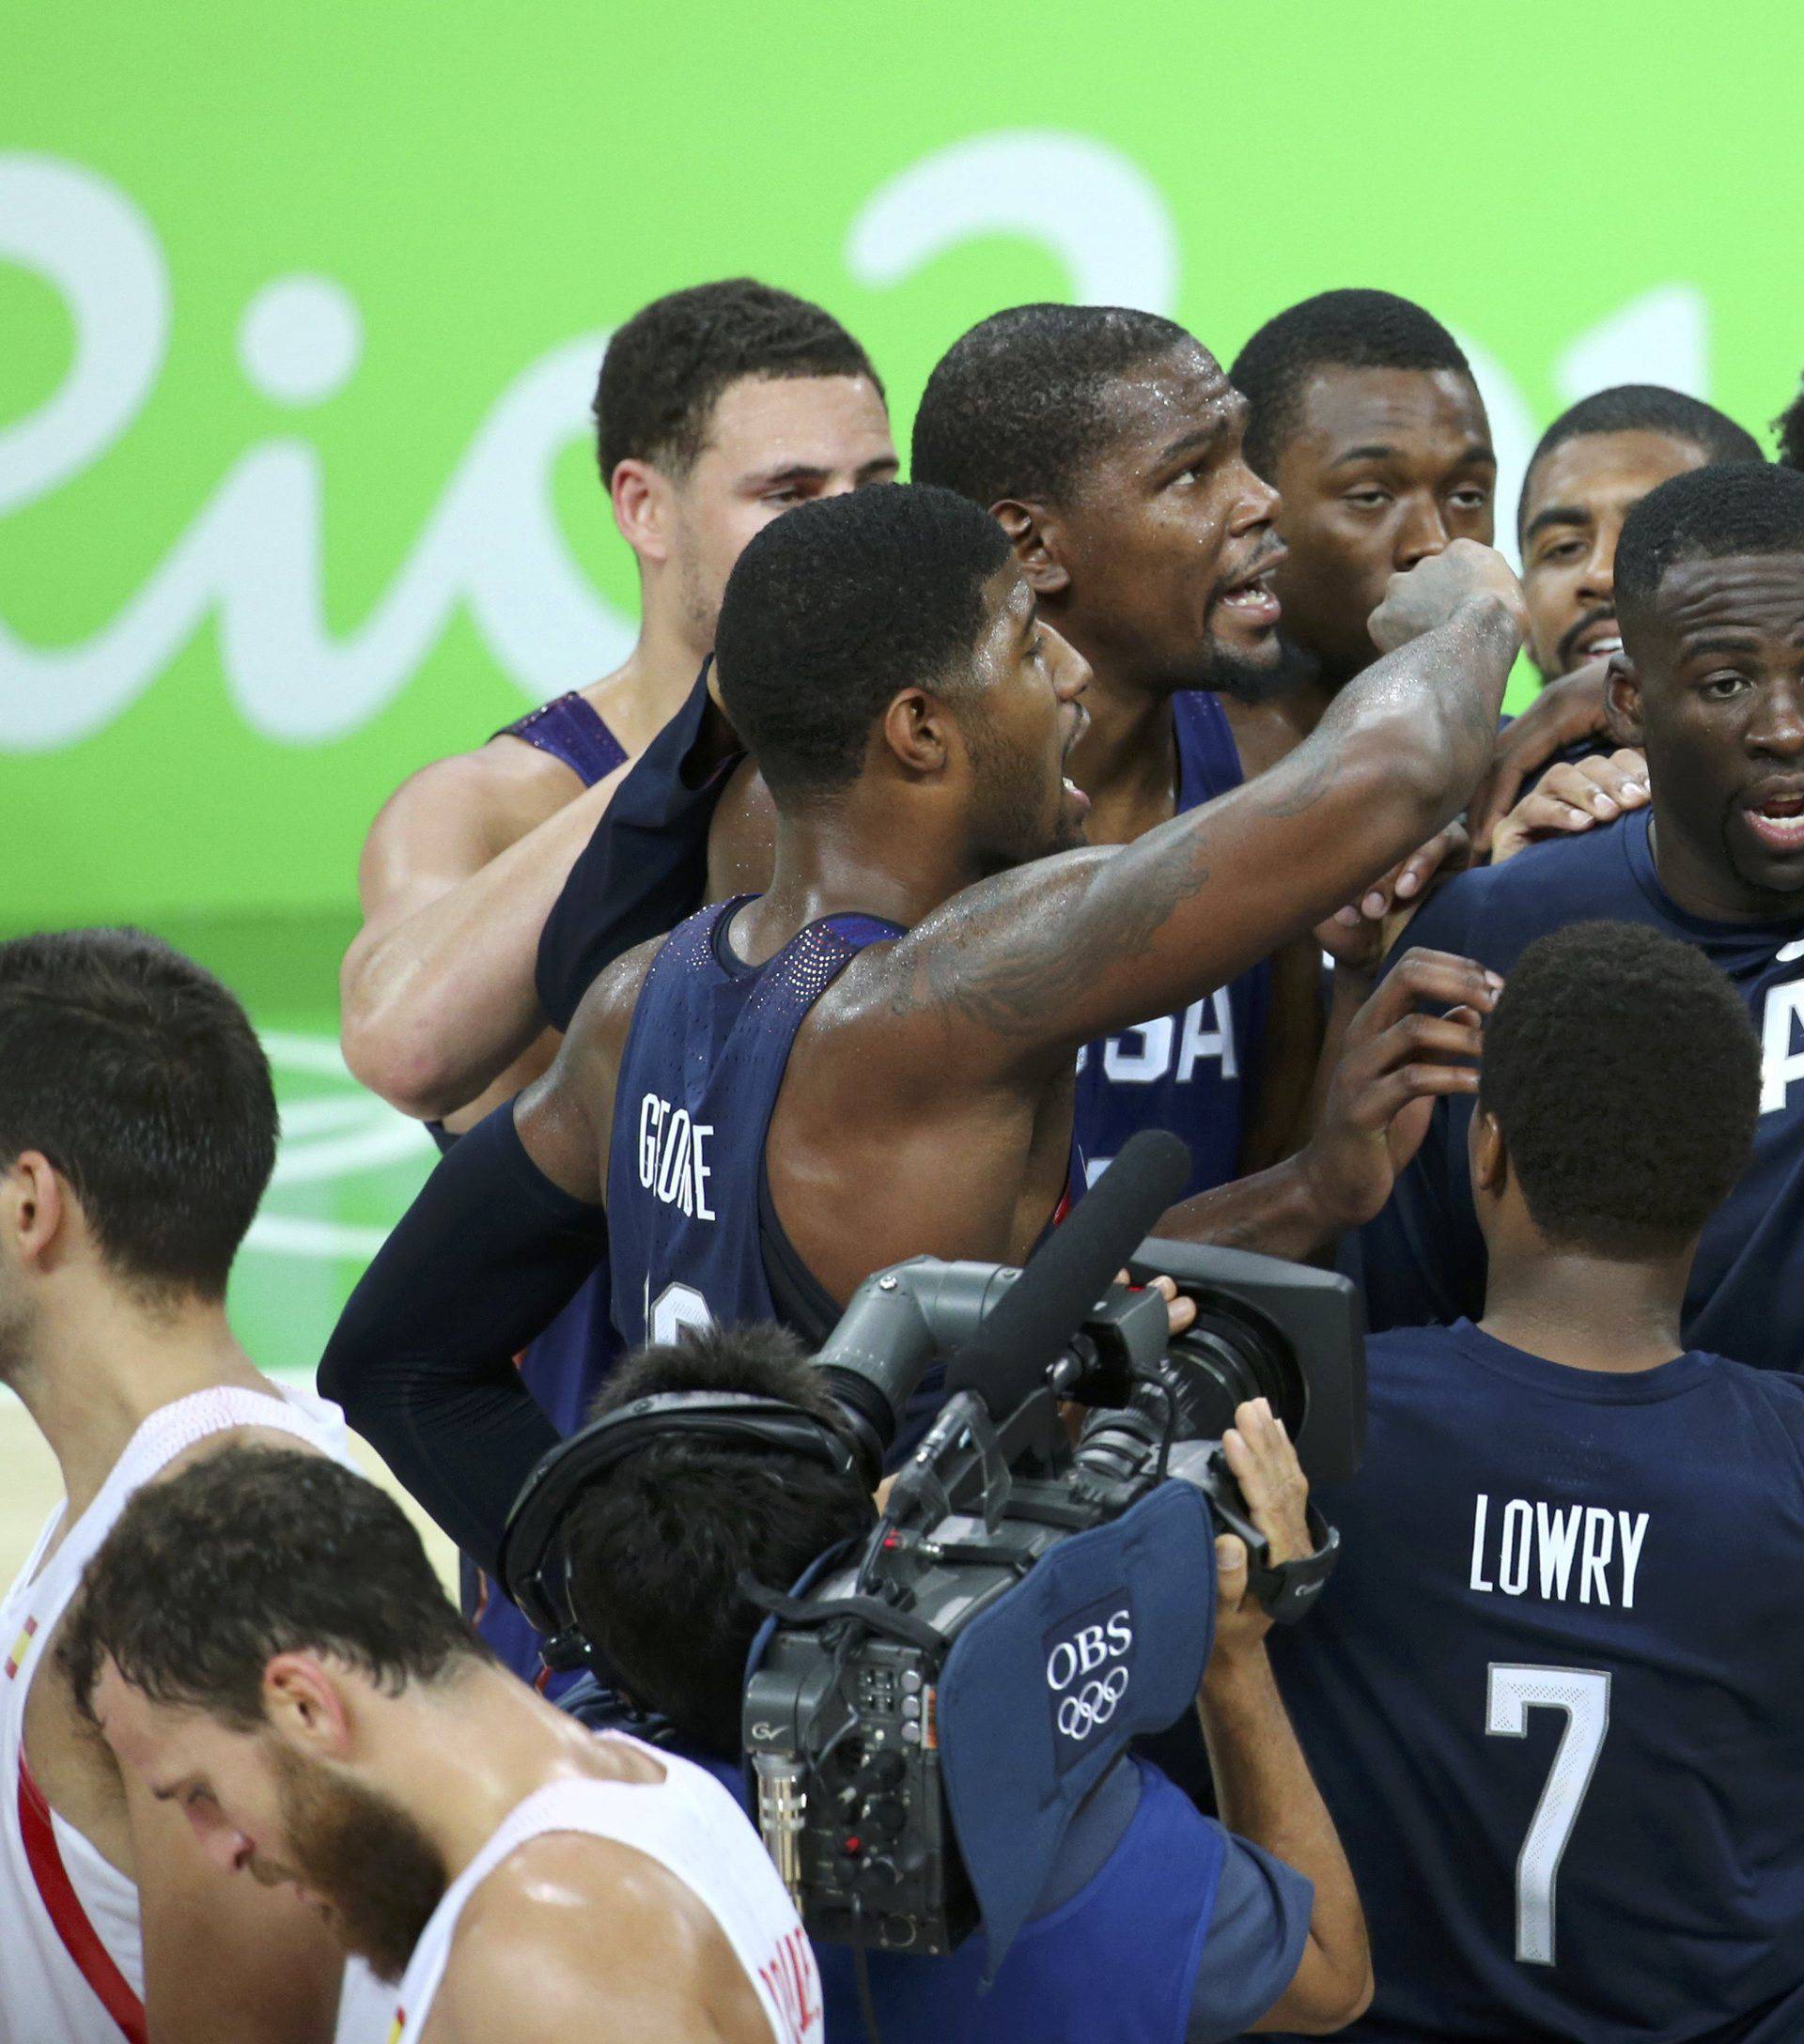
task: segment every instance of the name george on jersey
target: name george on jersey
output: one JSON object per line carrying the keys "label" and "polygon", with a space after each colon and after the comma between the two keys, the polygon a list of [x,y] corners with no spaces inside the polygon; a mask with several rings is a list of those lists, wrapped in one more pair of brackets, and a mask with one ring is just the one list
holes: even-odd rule
{"label": "name george on jersey", "polygon": [[650,1092],[642,1096],[638,1135],[638,1163],[641,1185],[662,1203],[677,1208],[684,1216],[710,1221],[717,1217],[708,1200],[708,1185],[713,1169],[707,1160],[707,1146],[714,1133],[712,1124],[695,1124],[685,1107],[676,1107]]}
{"label": "name george on jersey", "polygon": [[1475,1494],[1470,1586],[1475,1591],[1632,1609],[1637,1577],[1650,1514],[1587,1505],[1552,1505],[1544,1500],[1510,1498],[1495,1512],[1488,1493]]}

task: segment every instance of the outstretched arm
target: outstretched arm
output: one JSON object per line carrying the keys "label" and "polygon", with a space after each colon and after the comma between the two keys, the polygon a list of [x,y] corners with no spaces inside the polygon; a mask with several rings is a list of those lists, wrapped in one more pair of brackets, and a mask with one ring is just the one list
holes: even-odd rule
{"label": "outstretched arm", "polygon": [[1128,846],[1044,859],[964,892],[894,945],[886,966],[891,1012],[910,1047],[983,1080],[1025,1068],[1056,1069],[1083,1043],[1187,1005],[1319,921],[1432,835],[1458,811],[1488,761],[1502,690],[1520,636],[1514,579],[1497,554],[1466,541],[1394,581],[1372,627],[1397,647],[1345,689],[1314,734],[1269,771],[1217,800],[1174,818]]}

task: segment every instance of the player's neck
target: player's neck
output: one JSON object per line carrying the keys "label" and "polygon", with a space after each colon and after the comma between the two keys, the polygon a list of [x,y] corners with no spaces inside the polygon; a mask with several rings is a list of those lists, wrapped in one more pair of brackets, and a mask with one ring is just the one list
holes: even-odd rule
{"label": "player's neck", "polygon": [[581,690],[630,753],[641,751],[686,702],[708,647],[695,643],[692,620],[676,613],[677,607],[647,588],[640,634],[628,658],[611,674]]}
{"label": "player's neck", "polygon": [[1069,769],[1072,781],[1092,798],[1086,834],[1092,844],[1128,844],[1174,813],[1178,766],[1171,692],[1152,689],[1110,669],[1106,661],[1091,657],[1092,679],[1082,700],[1091,722],[1072,755]]}
{"label": "player's neck", "polygon": [[69,1504],[65,1523],[71,1525],[89,1505],[138,1429],[152,1413],[194,1392],[226,1386],[270,1391],[271,1384],[255,1370],[231,1333],[223,1306],[195,1301],[156,1310],[114,1289],[96,1287],[84,1297],[67,1299],[11,1381],[59,1461]]}
{"label": "player's neck", "polygon": [[[609,1778],[608,1751],[580,1723],[551,1706],[509,1671],[486,1662],[473,1662],[433,1682],[413,1686],[371,1718],[371,1784],[409,1810],[439,1850],[453,1881],[471,1864],[507,1816],[532,1793],[556,1782]],[[459,1758],[455,1771],[443,1766],[447,1752]]]}
{"label": "player's neck", "polygon": [[1722,859],[1718,849],[1703,854],[1693,848],[1677,829],[1658,828],[1657,802],[1649,825],[1650,847],[1660,886],[1681,910],[1701,920],[1729,923],[1787,921],[1804,915],[1804,897],[1774,893],[1748,886]]}
{"label": "player's neck", "polygon": [[1503,1254],[1493,1245],[1482,1330],[1501,1342],[1551,1362],[1601,1372],[1638,1372],[1670,1361],[1684,1351],[1681,1319],[1690,1256],[1659,1263],[1624,1262],[1547,1247],[1518,1256]]}
{"label": "player's neck", "polygon": [[749,964],[762,964],[804,926],[828,915],[856,910],[909,928],[982,875],[970,866],[961,846],[934,832],[927,818],[906,813],[906,804],[849,802],[802,818],[779,816],[771,881],[765,893],[736,919],[732,935],[734,952]]}

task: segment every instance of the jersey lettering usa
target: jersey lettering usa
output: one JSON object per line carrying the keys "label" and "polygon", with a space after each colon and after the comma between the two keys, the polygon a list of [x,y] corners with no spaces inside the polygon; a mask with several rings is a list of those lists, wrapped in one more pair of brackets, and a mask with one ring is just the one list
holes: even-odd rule
{"label": "jersey lettering usa", "polygon": [[[1781,922],[1722,923],[1689,916],[1668,897],[1656,874],[1649,839],[1649,813],[1641,810],[1612,828],[1527,850],[1502,866],[1462,874],[1439,891],[1412,921],[1402,941],[1473,958],[1505,975],[1530,941],[1575,921],[1600,919],[1645,923],[1701,949],[1741,994],[1763,1045],[1764,1088],[1752,1157],[1737,1185],[1705,1229],[1687,1293],[1683,1333],[1690,1344],[1754,1365],[1791,1370],[1804,1367],[1804,910]],[[1451,1321],[1481,1311],[1486,1263],[1468,1181],[1467,1136],[1472,1104],[1462,1098],[1437,1102],[1427,1137],[1383,1212],[1362,1232],[1361,1247],[1370,1324],[1375,1328]]]}
{"label": "jersey lettering usa", "polygon": [[900,936],[899,926],[867,916],[842,913],[809,925],[762,967],[749,967],[732,952],[727,935],[743,896],[692,915],[671,935],[653,959],[634,1009],[616,1087],[607,1191],[614,1322],[627,1348],[671,1340],[685,1324],[767,1320],[778,1316],[764,1259],[763,1158],[767,1131],[796,1034],[813,1006],[862,948]]}
{"label": "jersey lettering usa", "polygon": [[1527,1355],[1464,1323],[1379,1335],[1370,1342],[1368,1449],[1358,1481],[1317,1496],[1343,1536],[1342,1563],[1306,1624],[1270,1635],[1270,1655],[1299,1738],[1341,1834],[1367,1915],[1376,1988],[1373,2010],[1345,2035],[1369,2040],[1584,2038],[1587,2044],[1777,2044],[1804,2031],[1804,1741],[1796,1732],[1804,1636],[1793,1615],[1804,1551],[1804,1382],[1694,1351],[1639,1374],[1587,1372]]}
{"label": "jersey lettering usa", "polygon": [[[1270,967],[1263,961],[1228,985],[1204,997],[1178,1014],[1164,1016],[1083,1047],[1079,1056],[1076,1105],[1077,1145],[1092,1183],[1133,1134],[1144,1127],[1170,1128],[1190,1147],[1191,1169],[1183,1196],[1212,1188],[1239,1176],[1242,1138],[1252,1106],[1269,998]],[[1173,698],[1178,762],[1177,813],[1185,813],[1242,784],[1239,754],[1218,696],[1205,691],[1184,691]]]}

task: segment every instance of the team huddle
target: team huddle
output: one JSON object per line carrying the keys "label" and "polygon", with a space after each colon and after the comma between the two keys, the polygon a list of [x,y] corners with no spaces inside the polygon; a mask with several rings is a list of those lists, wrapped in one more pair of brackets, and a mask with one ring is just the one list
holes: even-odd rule
{"label": "team huddle", "polygon": [[[824,310],[744,278],[659,299],[612,337],[594,400],[599,475],[641,577],[642,629],[624,666],[411,778],[374,821],[341,984],[344,1056],[357,1079],[431,1129],[443,1156],[350,1297],[307,1394],[261,1376],[226,1321],[226,1281],[275,1162],[270,1070],[233,996],[141,932],[71,931],[0,944],[0,1369],[56,1452],[68,1494],[0,1610],[0,2044],[653,2040],[1185,2040],[1339,2031],[1365,2039],[1793,2044],[1804,2032],[1804,1648],[1791,1610],[1804,1540],[1804,398],[1780,423],[1780,460],[1715,408],[1655,384],[1588,396],[1543,434],[1515,507],[1521,577],[1495,550],[1497,458],[1470,364],[1429,312],[1378,290],[1330,291],[1277,314],[1225,368],[1182,327],[1128,309],[1027,304],[984,319],[941,357],[916,412],[905,485],[874,364]],[[749,1814],[740,1706],[774,1606],[879,1523],[872,1479],[813,1359],[865,1278],[914,1255],[1023,1264],[1139,1130],[1179,1136],[1190,1174],[1155,1234],[1337,1267],[1364,1297],[1368,1411],[1359,1475],[1314,1490],[1269,1405],[1243,1402],[1221,1450],[1273,1563],[1341,1536],[1335,1572],[1304,1622],[1273,1630],[1243,1541],[1217,1540],[1212,1647],[1192,1715],[1121,1752],[1071,1812],[1021,1928],[938,1955],[813,1941]],[[561,1441],[639,1421],[565,1516],[559,1627],[507,1595],[509,1515]],[[460,1613],[397,1504],[357,1472],[346,1423],[373,1444],[463,1557]],[[894,1473],[947,1395],[929,1372],[890,1450]],[[1543,685],[1521,716],[1501,708],[1521,651]],[[736,1401],[766,1417],[756,1446],[717,1417]],[[1196,1305],[1162,1282],[1174,1334]]]}

